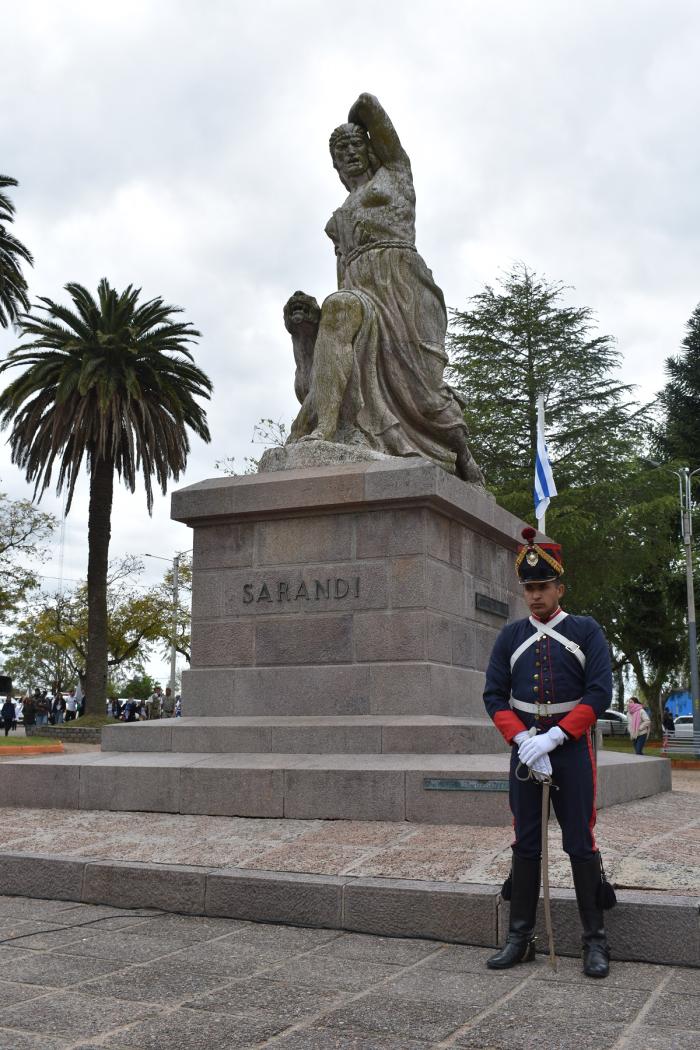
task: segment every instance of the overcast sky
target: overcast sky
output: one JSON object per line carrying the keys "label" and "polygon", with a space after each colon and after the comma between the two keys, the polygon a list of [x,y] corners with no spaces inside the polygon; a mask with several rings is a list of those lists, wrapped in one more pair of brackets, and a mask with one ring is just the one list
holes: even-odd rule
{"label": "overcast sky", "polygon": [[[649,398],[664,384],[663,359],[678,348],[686,321],[700,298],[700,137],[696,131],[699,107],[700,6],[690,0],[561,0],[499,3],[494,0],[362,0],[353,4],[336,0],[121,0],[113,5],[65,0],[26,0],[2,5],[3,45],[0,67],[0,170],[18,179],[15,232],[36,256],[29,292],[61,299],[66,281],[78,281],[93,289],[103,275],[119,289],[129,283],[184,308],[186,318],[204,333],[196,357],[216,386],[209,412],[212,444],[194,443],[184,484],[214,475],[217,458],[252,454],[251,430],[261,416],[290,421],[296,411],[291,345],[280,316],[285,299],[298,287],[321,299],[335,288],[334,255],[322,227],[345,195],[328,157],[328,136],[361,91],[376,93],[391,116],[412,162],[417,196],[417,243],[451,306],[465,306],[467,299],[516,260],[572,287],[570,302],[594,308],[602,331],[615,335],[624,358],[624,377]],[[149,519],[142,494],[118,490],[113,515],[111,556],[150,551],[167,557],[191,546],[189,529],[169,521],[169,496],[158,498]],[[68,581],[86,572],[87,484],[77,496],[66,526],[64,572]],[[10,460],[4,439],[0,449],[0,488],[13,496],[28,495],[27,485]],[[13,333],[0,331],[0,357],[16,343]],[[61,501],[48,492],[41,505],[60,514]],[[165,565],[147,560],[147,579],[156,580]],[[58,547],[42,572],[58,575]]]}

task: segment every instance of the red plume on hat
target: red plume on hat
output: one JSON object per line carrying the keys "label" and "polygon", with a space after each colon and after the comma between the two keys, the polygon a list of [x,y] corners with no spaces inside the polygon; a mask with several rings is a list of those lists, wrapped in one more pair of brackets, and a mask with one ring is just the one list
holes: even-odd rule
{"label": "red plume on hat", "polygon": [[559,579],[563,572],[562,553],[560,544],[545,542],[535,543],[536,529],[530,526],[522,528],[522,537],[525,541],[525,545],[520,545],[516,561],[516,570],[521,583],[534,582],[545,582]]}

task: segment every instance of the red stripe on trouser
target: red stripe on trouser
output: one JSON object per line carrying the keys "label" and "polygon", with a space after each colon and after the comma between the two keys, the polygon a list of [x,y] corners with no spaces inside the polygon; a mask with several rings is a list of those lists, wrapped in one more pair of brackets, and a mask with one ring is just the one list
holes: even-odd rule
{"label": "red stripe on trouser", "polygon": [[592,742],[590,728],[586,732],[586,737],[592,772],[593,790],[592,808],[589,820],[589,827],[591,835],[592,847],[595,851],[597,848],[594,831],[597,816],[596,809],[597,779],[597,764]]}

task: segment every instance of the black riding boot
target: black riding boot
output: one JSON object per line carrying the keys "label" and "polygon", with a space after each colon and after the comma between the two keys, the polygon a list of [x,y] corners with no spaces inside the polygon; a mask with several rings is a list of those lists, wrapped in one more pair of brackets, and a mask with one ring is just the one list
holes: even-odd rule
{"label": "black riding boot", "polygon": [[572,872],[578,907],[583,929],[583,970],[585,975],[595,978],[605,978],[609,971],[609,950],[604,925],[603,911],[598,899],[598,892],[601,882],[600,858],[597,852],[590,860],[583,861],[571,859]]}
{"label": "black riding boot", "polygon": [[505,946],[487,961],[487,967],[493,969],[506,969],[524,961],[532,961],[535,956],[535,944],[534,931],[540,883],[540,859],[521,858],[514,853],[512,859],[512,881],[509,929]]}

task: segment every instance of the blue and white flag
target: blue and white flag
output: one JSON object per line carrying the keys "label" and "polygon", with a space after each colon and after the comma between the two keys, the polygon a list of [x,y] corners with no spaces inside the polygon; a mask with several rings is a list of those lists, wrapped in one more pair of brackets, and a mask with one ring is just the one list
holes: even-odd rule
{"label": "blue and white flag", "polygon": [[544,418],[544,395],[539,395],[537,406],[537,448],[535,468],[534,493],[535,514],[538,521],[542,523],[540,527],[543,532],[545,514],[550,502],[550,498],[558,494],[552,473],[545,437]]}

